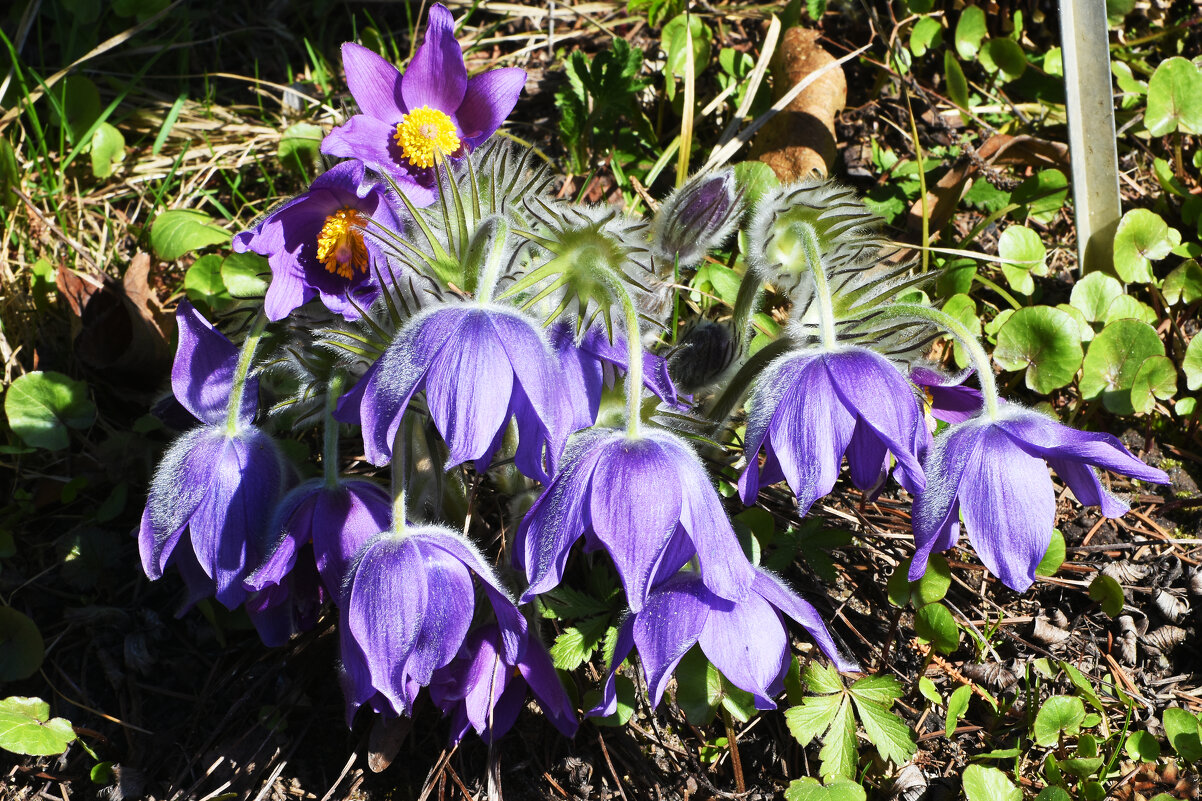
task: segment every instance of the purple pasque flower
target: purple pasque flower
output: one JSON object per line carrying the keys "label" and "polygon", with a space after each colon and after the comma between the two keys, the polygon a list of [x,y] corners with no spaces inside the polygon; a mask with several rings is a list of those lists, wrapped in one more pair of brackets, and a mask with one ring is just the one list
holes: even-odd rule
{"label": "purple pasque flower", "polygon": [[247,588],[259,590],[281,585],[293,570],[304,546],[312,544],[310,555],[325,590],[331,597],[338,599],[348,570],[356,553],[370,539],[388,527],[391,516],[391,500],[387,492],[375,483],[364,479],[341,479],[333,486],[328,486],[324,479],[312,479],[295,488],[280,503],[274,514],[271,530],[278,538],[268,549],[266,559],[246,581]]}
{"label": "purple pasque flower", "polygon": [[[185,298],[178,304],[176,312],[178,343],[171,374],[173,393],[180,404],[200,422],[214,425],[226,421],[236,367],[240,350],[211,323]],[[246,424],[253,420],[258,404],[258,378],[247,378],[237,419]]]}
{"label": "purple pasque flower", "polygon": [[284,462],[274,440],[249,423],[231,432],[224,424],[200,426],[179,437],[166,452],[155,473],[140,525],[139,548],[144,571],[151,580],[159,579],[174,557],[185,572],[194,561],[200,572],[186,573],[193,598],[211,594],[227,608],[234,609],[250,595],[242,583],[262,559],[272,511],[282,492],[287,477]]}
{"label": "purple pasque flower", "polygon": [[516,420],[519,439],[514,463],[528,476],[544,479],[552,472],[565,441],[580,421],[576,420],[560,376],[561,368],[541,329],[526,316],[511,308],[464,303],[431,307],[410,319],[378,361],[339,403],[338,420],[354,421],[357,409],[367,460],[380,467],[392,459],[392,446],[402,415],[414,394],[424,389],[430,415],[449,448],[448,467],[473,459],[478,470],[486,470],[512,417]]}
{"label": "purple pasque flower", "polygon": [[471,727],[489,743],[501,737],[511,728],[526,701],[527,689],[532,690],[542,710],[556,728],[567,737],[573,737],[578,726],[572,703],[559,680],[549,655],[530,629],[527,630],[524,654],[514,663],[507,659],[501,643],[500,631],[496,625],[488,624],[477,628],[469,634],[455,658],[445,667],[435,673],[430,689],[431,700],[451,718],[451,742],[459,742]]}
{"label": "purple pasque flower", "polygon": [[348,726],[358,708],[365,703],[384,715],[408,714],[421,687],[430,684],[435,671],[450,664],[464,644],[475,610],[475,592],[471,576],[474,572],[494,610],[504,657],[508,664],[516,666],[526,653],[526,621],[474,545],[457,533],[432,525],[380,532],[361,549],[349,571],[340,609],[340,638]]}
{"label": "purple pasque flower", "polygon": [[625,587],[628,605],[636,612],[642,608],[650,588],[675,573],[696,554],[704,583],[715,595],[737,601],[746,595],[754,575],[703,465],[691,448],[676,436],[663,430],[648,431],[633,439],[621,431],[592,429],[579,433],[567,446],[560,471],[524,517],[515,539],[515,561],[524,568],[530,585],[522,597],[523,603],[559,584],[572,543],[584,535],[588,551],[604,547],[613,561]]}
{"label": "purple pasque flower", "polygon": [[[552,348],[559,357],[561,368],[571,389],[570,393],[572,405],[575,410],[574,425],[577,430],[594,424],[597,418],[603,387],[613,385],[616,371],[627,369],[629,355],[626,338],[615,332],[612,341],[601,324],[591,327],[577,340],[571,323],[564,321],[552,325],[547,332]],[[665,403],[674,406],[679,404],[676,388],[669,375],[666,359],[644,350],[643,361],[643,385]]]}
{"label": "purple pasque flower", "polygon": [[[805,515],[815,500],[828,494],[835,486],[842,458],[846,453],[853,483],[865,492],[879,485],[888,467],[888,453],[897,461],[899,480],[909,492],[918,492],[926,484],[917,453],[925,429],[920,407],[911,384],[888,359],[864,347],[845,346],[835,350],[806,350],[790,352],[774,360],[758,378],[748,405],[745,446],[748,465],[738,484],[745,504],[753,504],[761,487],[785,479],[797,497],[800,515]],[[762,469],[757,458],[761,448],[766,452]]]}
{"label": "purple pasque flower", "polygon": [[361,112],[327,135],[322,144],[322,153],[357,159],[376,171],[392,177],[418,207],[427,205],[436,198],[432,168],[439,156],[462,157],[476,148],[493,134],[515,106],[526,79],[526,72],[518,68],[496,69],[468,78],[462,52],[454,34],[454,19],[442,4],[434,4],[429,12],[425,37],[403,76],[397,68],[367,48],[348,42],[341,49],[348,86]]}
{"label": "purple pasque flower", "polygon": [[916,549],[908,577],[915,581],[925,573],[930,553],[952,547],[957,542],[961,514],[972,545],[985,566],[1007,586],[1022,593],[1033,583],[1036,568],[1048,549],[1055,520],[1055,493],[1047,468],[1052,466],[1082,504],[1099,506],[1104,517],[1120,517],[1129,507],[1104,490],[1093,467],[1101,467],[1148,482],[1169,483],[1167,474],[1144,464],[1111,435],[1078,431],[1033,411],[1010,404],[1002,407],[996,420],[980,416],[940,433],[923,463],[929,479],[927,489],[915,497],[912,519]]}
{"label": "purple pasque flower", "polygon": [[654,254],[670,266],[674,264],[683,269],[695,268],[711,249],[719,246],[727,239],[737,223],[742,211],[742,203],[733,168],[717,172],[696,175],[670,195],[660,206],[651,225],[650,239]]}
{"label": "purple pasque flower", "polygon": [[742,600],[732,601],[713,595],[698,574],[686,569],[652,590],[643,609],[628,617],[620,629],[611,667],[600,703],[589,714],[607,716],[616,710],[615,674],[633,647],[638,647],[653,708],[658,705],[674,669],[690,649],[698,643],[707,658],[735,686],[753,695],[757,709],[774,709],[792,658],[782,612],[803,626],[824,653],[842,671],[857,671],[859,666],[841,655],[816,609],[773,575],[755,567],[750,590]]}
{"label": "purple pasque flower", "polygon": [[251,251],[266,256],[273,275],[264,302],[264,311],[271,321],[282,319],[298,307],[317,297],[330,311],[349,320],[359,319],[359,308],[369,306],[380,293],[379,276],[389,274],[378,231],[369,230],[375,225],[399,233],[403,226],[384,184],[365,180],[364,166],[356,161],[340,163],[318,177],[308,190],[275,210],[252,229],[235,235],[233,242],[234,252]]}
{"label": "purple pasque flower", "polygon": [[926,401],[925,405],[934,419],[952,424],[964,422],[982,410],[984,402],[982,392],[976,388],[965,384],[966,380],[974,374],[974,369],[970,368],[954,374],[948,374],[936,369],[922,366],[915,366],[910,369],[909,378],[924,394]]}

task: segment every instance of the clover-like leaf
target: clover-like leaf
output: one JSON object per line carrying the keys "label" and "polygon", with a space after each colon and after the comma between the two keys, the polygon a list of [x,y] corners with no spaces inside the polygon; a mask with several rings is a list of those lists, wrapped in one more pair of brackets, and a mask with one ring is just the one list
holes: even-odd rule
{"label": "clover-like leaf", "polygon": [[125,142],[122,133],[111,124],[104,122],[99,125],[93,134],[90,151],[93,175],[98,178],[106,178],[112,174],[114,165],[125,158]]}
{"label": "clover-like leaf", "polygon": [[1165,400],[1173,397],[1177,390],[1177,372],[1172,360],[1165,356],[1159,355],[1150,357],[1141,364],[1134,378],[1131,390],[1131,404],[1136,413],[1146,414],[1154,411],[1156,399]]}
{"label": "clover-like leaf", "polygon": [[1085,711],[1083,701],[1078,696],[1053,696],[1045,701],[1037,713],[1032,730],[1037,744],[1047,747],[1056,745],[1062,733],[1072,736],[1078,733],[1085,718]]}
{"label": "clover-like leaf", "polygon": [[1025,72],[1027,65],[1026,58],[1020,45],[1012,39],[1005,37],[996,37],[988,40],[978,53],[978,57],[982,67],[989,73],[998,73],[1003,82],[1012,81],[1020,77]]}
{"label": "clover-like leaf", "polygon": [[999,257],[1008,261],[1002,263],[1001,267],[1006,280],[1013,289],[1023,295],[1030,295],[1035,290],[1032,275],[1043,275],[1047,273],[1046,260],[1046,248],[1039,236],[1034,230],[1018,225],[1012,225],[1005,229],[999,237],[998,246]]}
{"label": "clover-like leaf", "polygon": [[1129,295],[1120,295],[1114,299],[1107,309],[1103,322],[1107,324],[1120,319],[1136,319],[1152,325],[1157,324],[1158,316],[1153,308],[1148,305]]}
{"label": "clover-like leaf", "polygon": [[1144,121],[1149,132],[1154,136],[1163,136],[1178,130],[1191,134],[1202,133],[1202,74],[1197,66],[1185,58],[1176,56],[1161,61],[1148,83],[1148,101]]}
{"label": "clover-like leaf", "polygon": [[0,748],[13,753],[35,756],[47,756],[60,754],[77,738],[70,722],[62,718],[49,718],[49,704],[39,698],[13,696],[0,700]]}
{"label": "clover-like leaf", "polygon": [[1115,234],[1114,243],[1114,266],[1119,277],[1127,283],[1149,283],[1154,279],[1150,263],[1164,258],[1181,243],[1181,235],[1176,229],[1170,228],[1158,214],[1146,209],[1134,209],[1123,215]]}
{"label": "clover-like leaf", "polygon": [[1070,296],[1071,305],[1080,310],[1089,322],[1100,322],[1105,318],[1106,312],[1114,300],[1124,294],[1122,285],[1115,277],[1096,271],[1086,275],[1074,284]]}
{"label": "clover-like leaf", "polygon": [[1012,314],[998,331],[994,358],[1005,370],[1026,370],[1026,385],[1039,394],[1046,394],[1071,382],[1082,362],[1082,348],[1074,319],[1061,310],[1045,306],[1023,307]]}
{"label": "clover-like leaf", "polygon": [[1171,305],[1181,304],[1191,304],[1202,299],[1202,268],[1195,259],[1187,259],[1175,268],[1165,279],[1162,286],[1162,293],[1167,303]]}
{"label": "clover-like leaf", "polygon": [[1101,395],[1106,408],[1115,414],[1132,414],[1136,411],[1132,404],[1131,391],[1141,365],[1151,356],[1164,356],[1164,346],[1155,330],[1149,324],[1133,319],[1121,319],[1109,324],[1091,342],[1082,364],[1082,375],[1079,386],[1083,398],[1092,399]]}

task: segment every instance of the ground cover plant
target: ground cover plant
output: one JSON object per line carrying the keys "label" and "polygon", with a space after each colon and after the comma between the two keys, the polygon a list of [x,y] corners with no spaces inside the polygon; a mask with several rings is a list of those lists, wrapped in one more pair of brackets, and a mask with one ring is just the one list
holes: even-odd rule
{"label": "ground cover plant", "polygon": [[4,797],[315,798],[1145,798],[1197,798],[1199,746],[1199,390],[1202,384],[1199,164],[1202,82],[1192,10],[1109,2],[1124,207],[1104,268],[1083,274],[1076,263],[1057,17],[1037,4],[681,4],[346,6],[312,1],[283,9],[54,0],[6,11],[0,169],[6,256],[0,323],[10,495],[0,519],[0,741]]}

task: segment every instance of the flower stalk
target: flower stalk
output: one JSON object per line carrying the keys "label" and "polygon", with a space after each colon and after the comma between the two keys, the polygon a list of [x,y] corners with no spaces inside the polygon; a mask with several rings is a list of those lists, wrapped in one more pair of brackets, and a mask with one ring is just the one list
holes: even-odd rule
{"label": "flower stalk", "polygon": [[267,322],[266,316],[260,311],[256,316],[253,324],[243,343],[233,376],[229,404],[227,408],[226,427],[227,434],[231,436],[236,435],[242,428],[240,411],[254,354]]}
{"label": "flower stalk", "polygon": [[338,439],[339,435],[339,424],[333,416],[338,400],[342,393],[345,380],[343,374],[335,372],[331,377],[327,386],[327,395],[323,419],[323,474],[326,488],[332,490],[337,488],[339,481],[338,463],[339,455]]}

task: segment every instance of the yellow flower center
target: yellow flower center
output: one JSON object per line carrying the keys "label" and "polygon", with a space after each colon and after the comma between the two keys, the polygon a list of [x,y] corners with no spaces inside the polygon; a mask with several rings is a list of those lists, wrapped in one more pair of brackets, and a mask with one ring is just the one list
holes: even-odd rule
{"label": "yellow flower center", "polygon": [[443,112],[426,106],[422,106],[411,111],[403,116],[395,128],[394,139],[405,157],[414,166],[425,168],[433,166],[437,157],[450,155],[458,151],[461,145],[461,140],[450,117]]}
{"label": "yellow flower center", "polygon": [[368,255],[362,232],[364,221],[358,211],[347,206],[327,217],[317,239],[317,257],[323,263],[327,271],[349,280],[353,278],[356,271],[366,273],[368,266]]}

